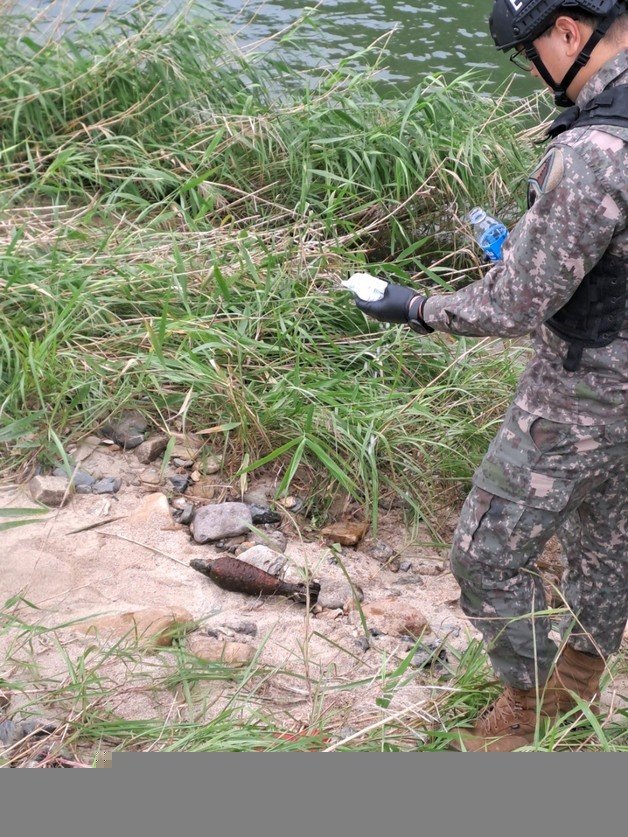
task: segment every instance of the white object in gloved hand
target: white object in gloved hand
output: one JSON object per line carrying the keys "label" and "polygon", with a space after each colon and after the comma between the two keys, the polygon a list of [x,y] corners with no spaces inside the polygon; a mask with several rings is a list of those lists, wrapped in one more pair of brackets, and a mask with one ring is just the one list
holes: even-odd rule
{"label": "white object in gloved hand", "polygon": [[346,280],[342,280],[342,283],[345,288],[353,293],[361,300],[367,302],[377,302],[383,298],[388,283],[383,280],[366,273],[356,273]]}

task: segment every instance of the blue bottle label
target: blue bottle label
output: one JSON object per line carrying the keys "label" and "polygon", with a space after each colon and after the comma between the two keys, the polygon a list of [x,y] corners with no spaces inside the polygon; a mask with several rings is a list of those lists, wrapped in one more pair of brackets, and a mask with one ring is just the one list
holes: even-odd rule
{"label": "blue bottle label", "polygon": [[478,243],[484,252],[487,258],[493,261],[502,259],[503,244],[507,237],[508,232],[504,225],[500,223],[496,223],[489,228],[484,234],[480,236]]}

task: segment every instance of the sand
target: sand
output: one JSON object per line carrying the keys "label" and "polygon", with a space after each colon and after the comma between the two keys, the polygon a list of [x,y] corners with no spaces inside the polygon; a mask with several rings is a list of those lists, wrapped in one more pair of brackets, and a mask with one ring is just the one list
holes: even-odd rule
{"label": "sand", "polygon": [[[375,702],[386,692],[384,672],[393,670],[408,651],[408,643],[392,635],[373,638],[367,651],[358,644],[364,635],[356,609],[314,612],[284,599],[260,599],[222,590],[187,565],[191,558],[215,555],[214,546],[194,544],[187,527],[173,523],[165,496],[139,485],[139,474],[145,469],[131,452],[116,451],[103,445],[86,452],[82,467],[91,472],[121,477],[124,485],[117,495],[74,495],[62,509],[52,510],[45,520],[0,534],[3,570],[0,580],[0,602],[21,596],[26,601],[4,607],[29,624],[59,626],[97,614],[112,614],[149,607],[185,608],[198,622],[198,632],[209,628],[226,638],[254,644],[258,652],[255,663],[265,668],[265,677],[251,678],[246,689],[221,681],[206,686],[198,705],[209,717],[228,701],[237,701],[242,717],[258,717],[260,712],[289,729],[321,726],[338,731],[337,741],[395,712],[411,721],[433,717],[432,699],[443,686],[434,675],[418,672],[394,692],[391,704],[384,709]],[[453,649],[463,649],[475,634],[458,606],[458,586],[446,567],[446,552],[410,543],[398,510],[384,513],[378,537],[403,552],[402,557],[424,570],[394,573],[359,548],[343,548],[342,561],[353,582],[363,587],[366,603],[392,595],[421,609],[430,624],[429,640],[446,640]],[[23,641],[17,626],[0,633],[0,649],[5,669],[0,676],[27,684],[31,702],[40,697],[48,715],[69,712],[67,702],[60,706],[46,699],[54,685],[68,681],[68,660],[82,659],[95,640],[70,626]],[[109,688],[106,705],[122,718],[188,718],[190,702],[177,688],[146,688],[173,668],[172,654],[142,654],[133,662],[131,684],[128,668],[116,658],[103,661]],[[305,566],[315,579],[344,578],[327,545],[314,534],[300,532],[298,518],[289,515],[281,526],[288,538],[288,577],[296,578]],[[32,507],[26,486],[8,486],[0,492],[0,507]],[[237,633],[242,622],[255,622],[257,637]],[[115,517],[112,522],[74,534],[73,530]],[[432,536],[419,530],[418,539],[428,542]],[[24,704],[24,693],[14,699]]]}

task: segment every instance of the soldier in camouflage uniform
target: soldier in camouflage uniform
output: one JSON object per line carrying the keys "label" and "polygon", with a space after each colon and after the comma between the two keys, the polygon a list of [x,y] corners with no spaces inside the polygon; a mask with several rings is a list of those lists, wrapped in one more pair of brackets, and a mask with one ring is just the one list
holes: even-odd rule
{"label": "soldier in camouflage uniform", "polygon": [[[450,563],[461,588],[461,606],[484,636],[493,667],[505,686],[503,694],[471,730],[457,730],[458,745],[470,750],[510,751],[533,741],[538,717],[552,717],[575,706],[574,695],[590,702],[596,698],[606,658],[619,648],[628,616],[628,322],[625,311],[628,270],[628,21],[625,0],[586,0],[565,8],[561,0],[495,0],[490,30],[499,49],[515,48],[514,62],[529,61],[531,71],[553,88],[558,105],[573,105],[557,122],[547,152],[529,179],[529,208],[506,240],[502,259],[479,281],[455,293],[423,297],[411,289],[389,284],[381,302],[356,304],[369,315],[383,321],[409,324],[418,334],[441,331],[459,335],[516,337],[532,333],[535,349],[502,424],[473,480],[454,538]],[[550,638],[544,591],[535,564],[550,536],[558,535],[567,563],[562,591],[571,614],[565,621],[560,653]]]}

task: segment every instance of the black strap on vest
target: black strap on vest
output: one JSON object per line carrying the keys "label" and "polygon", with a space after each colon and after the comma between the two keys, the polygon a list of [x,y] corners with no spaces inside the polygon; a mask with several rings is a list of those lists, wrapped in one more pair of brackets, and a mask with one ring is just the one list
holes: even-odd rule
{"label": "black strap on vest", "polygon": [[596,125],[610,125],[624,127],[628,127],[628,85],[619,85],[608,89],[592,99],[581,109],[577,106],[573,106],[564,111],[550,126],[546,134],[546,138],[554,138],[563,132],[572,128]]}

